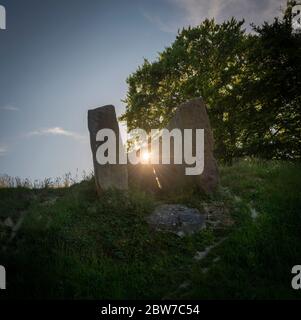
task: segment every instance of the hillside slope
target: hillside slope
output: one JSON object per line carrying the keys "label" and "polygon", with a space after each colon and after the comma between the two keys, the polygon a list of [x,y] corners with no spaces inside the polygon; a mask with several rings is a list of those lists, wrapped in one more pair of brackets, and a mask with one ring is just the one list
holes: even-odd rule
{"label": "hillside slope", "polygon": [[[216,194],[207,198],[192,190],[173,195],[163,196],[159,199],[135,190],[125,193],[112,190],[104,193],[101,199],[97,198],[93,181],[86,181],[65,189],[0,189],[0,215],[2,223],[0,227],[0,263],[6,267],[8,274],[7,290],[1,294],[0,298],[87,298],[98,299],[191,298],[202,299],[237,298],[257,299],[264,298],[301,298],[300,293],[291,289],[291,270],[294,265],[301,264],[301,166],[284,162],[265,162],[246,160],[229,167],[221,167],[221,186]],[[144,220],[157,204],[162,203],[181,203],[197,208],[203,213],[207,204],[222,204],[233,223],[224,223],[218,227],[211,225],[199,233],[181,238],[174,234],[155,232]],[[197,258],[207,251],[213,249],[202,259]],[[11,222],[7,223],[7,216],[11,216]],[[14,229],[22,217],[22,223]]]}

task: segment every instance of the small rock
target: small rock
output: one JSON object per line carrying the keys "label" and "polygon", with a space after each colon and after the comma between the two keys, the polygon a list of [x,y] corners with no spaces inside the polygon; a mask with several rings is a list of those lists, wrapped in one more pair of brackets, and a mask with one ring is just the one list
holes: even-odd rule
{"label": "small rock", "polygon": [[255,208],[252,208],[250,209],[251,217],[254,221],[257,217],[258,215],[258,213]]}
{"label": "small rock", "polygon": [[214,246],[210,246],[208,247],[203,251],[197,251],[194,257],[195,260],[198,261],[199,261],[205,258],[209,253],[213,247]]}
{"label": "small rock", "polygon": [[4,226],[11,228],[15,227],[14,226],[14,223],[10,217],[6,218],[4,222],[3,221]]}
{"label": "small rock", "polygon": [[157,207],[153,213],[147,218],[148,223],[152,226],[159,231],[165,231],[172,232],[176,234],[180,237],[199,231],[205,227],[205,215],[202,215],[197,209],[193,208],[189,208],[185,206],[181,205],[170,204],[166,204]]}
{"label": "small rock", "polygon": [[176,233],[180,238],[181,236],[181,238],[185,236],[185,233],[182,231],[180,231]]}
{"label": "small rock", "polygon": [[190,286],[190,282],[188,281],[183,282],[181,285],[180,285],[178,289],[186,289]]}
{"label": "small rock", "polygon": [[[227,239],[225,238],[221,238],[219,241],[214,244],[209,246],[202,251],[197,251],[194,257],[195,260],[200,261],[206,257],[211,251],[211,250],[215,248]],[[218,257],[217,257],[218,259],[220,258]]]}

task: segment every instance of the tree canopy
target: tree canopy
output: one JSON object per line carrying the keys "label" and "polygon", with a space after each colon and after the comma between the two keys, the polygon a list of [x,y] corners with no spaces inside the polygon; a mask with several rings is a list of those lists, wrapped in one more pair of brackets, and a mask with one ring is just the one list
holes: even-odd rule
{"label": "tree canopy", "polygon": [[202,96],[206,103],[215,138],[215,151],[218,159],[231,162],[233,158],[247,155],[268,158],[301,159],[301,114],[300,110],[301,94],[301,35],[292,33],[290,15],[287,11],[282,19],[276,19],[271,23],[265,23],[261,26],[253,26],[253,33],[248,33],[243,29],[244,21],[238,21],[233,18],[220,24],[208,19],[196,27],[189,27],[179,32],[173,44],[160,53],[157,59],[152,62],[145,59],[143,64],[127,78],[128,90],[125,101],[127,106],[121,120],[126,121],[129,129],[141,128],[149,131],[153,128],[161,128],[165,126],[179,104],[193,98]]}

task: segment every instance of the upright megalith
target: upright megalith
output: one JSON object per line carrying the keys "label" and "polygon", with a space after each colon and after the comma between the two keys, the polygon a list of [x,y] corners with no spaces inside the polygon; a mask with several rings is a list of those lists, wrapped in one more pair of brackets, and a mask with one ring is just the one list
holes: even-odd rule
{"label": "upright megalith", "polygon": [[[97,133],[103,129],[110,129],[115,133],[117,141],[121,140],[119,128],[116,116],[115,108],[111,104],[88,111],[88,126],[90,134],[90,140],[93,159],[95,179],[98,193],[99,193],[110,188],[114,188],[122,190],[128,189],[128,179],[127,164],[119,164],[119,159],[117,158],[116,164],[106,163],[101,165],[97,160],[97,149],[106,141],[97,141]],[[122,144],[116,143],[116,156],[124,152],[125,151],[118,148],[122,148]]]}
{"label": "upright megalith", "polygon": [[[195,98],[179,106],[175,112],[167,127],[168,130],[178,129],[184,134],[184,129],[192,129],[192,152],[195,156],[197,147],[196,134],[196,129],[204,129],[204,153],[203,155],[204,165],[202,174],[192,175],[187,175],[186,168],[188,164],[164,164],[154,165],[154,171],[162,189],[165,190],[171,190],[177,188],[182,188],[191,187],[194,185],[206,193],[210,193],[216,189],[219,179],[217,164],[213,154],[214,146],[214,141],[211,127],[205,104],[202,98]],[[171,155],[173,155],[175,149],[179,147],[174,140],[171,140]],[[185,146],[185,141],[182,142]]]}
{"label": "upright megalith", "polygon": [[[169,154],[164,153],[166,143],[163,138],[164,132],[156,138],[159,145],[159,163],[148,165],[139,164],[129,169],[130,181],[141,187],[154,192],[167,191],[173,191],[177,189],[181,189],[197,187],[203,192],[210,193],[214,191],[218,185],[219,177],[217,165],[213,152],[214,148],[214,142],[212,130],[206,108],[202,98],[197,98],[184,103],[177,108],[174,115],[171,119],[166,128],[170,138],[168,146]],[[187,153],[184,155],[186,146],[189,151],[189,158],[193,161],[187,164]],[[152,156],[158,151],[151,150]],[[187,131],[191,132],[191,135],[186,135]],[[202,137],[196,134],[202,132]],[[181,162],[175,159],[180,157]],[[172,132],[177,133],[172,136]],[[162,161],[164,157],[166,161]],[[196,159],[199,160],[197,164]]]}

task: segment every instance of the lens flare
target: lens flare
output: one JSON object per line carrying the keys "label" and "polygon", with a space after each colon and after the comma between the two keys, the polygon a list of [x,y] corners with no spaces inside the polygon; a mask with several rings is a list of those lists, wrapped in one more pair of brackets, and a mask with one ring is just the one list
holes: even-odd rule
{"label": "lens flare", "polygon": [[148,163],[151,157],[151,153],[146,151],[144,151],[141,156],[141,159],[143,163]]}

